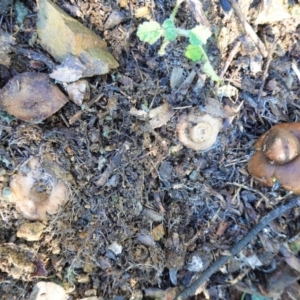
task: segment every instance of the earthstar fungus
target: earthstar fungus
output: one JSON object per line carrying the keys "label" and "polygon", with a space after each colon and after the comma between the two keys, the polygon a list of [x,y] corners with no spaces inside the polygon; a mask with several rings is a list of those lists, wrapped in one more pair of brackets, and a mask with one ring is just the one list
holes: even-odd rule
{"label": "earthstar fungus", "polygon": [[70,195],[70,191],[67,182],[67,177],[63,169],[51,159],[51,155],[44,155],[42,159],[35,157],[31,158],[28,163],[19,170],[13,177],[10,183],[11,201],[15,202],[17,210],[22,214],[24,218],[32,221],[41,220],[47,220],[47,214],[53,215],[57,213],[60,207],[66,204]]}
{"label": "earthstar fungus", "polygon": [[215,118],[208,114],[202,113],[195,114],[191,113],[190,114],[181,116],[177,125],[177,129],[178,137],[179,141],[187,147],[197,151],[204,151],[210,149],[214,144],[216,142],[217,136],[222,127],[221,119]]}
{"label": "earthstar fungus", "polygon": [[255,179],[265,186],[272,187],[277,180],[285,189],[293,192],[294,193],[300,193],[300,122],[296,122],[294,123],[286,123],[275,125],[258,139],[254,146],[256,151],[248,163],[248,171]]}

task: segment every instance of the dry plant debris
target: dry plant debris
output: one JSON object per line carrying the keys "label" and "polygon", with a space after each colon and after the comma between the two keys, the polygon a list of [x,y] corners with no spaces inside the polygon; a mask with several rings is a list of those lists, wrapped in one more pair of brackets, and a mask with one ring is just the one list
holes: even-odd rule
{"label": "dry plant debris", "polygon": [[15,39],[10,35],[6,32],[0,28],[0,64],[2,64],[6,66],[9,66],[11,61],[9,55],[7,54],[11,52],[12,45],[16,44],[15,43]]}
{"label": "dry plant debris", "polygon": [[53,282],[42,281],[35,284],[35,285],[31,294],[29,300],[54,300],[52,299],[59,300],[65,300],[67,299],[67,295],[64,289],[64,288]]}
{"label": "dry plant debris", "polygon": [[24,222],[20,227],[17,232],[17,236],[18,238],[22,238],[28,241],[37,241],[40,239],[44,229],[46,226],[46,225],[40,222]]}
{"label": "dry plant debris", "polygon": [[[215,32],[208,41],[206,50],[210,60],[227,85],[220,89],[202,73],[198,64],[184,59],[182,53],[188,42],[185,38],[175,39],[164,58],[156,55],[159,41],[151,45],[143,43],[136,36],[137,27],[146,18],[156,20],[160,25],[171,12],[176,1],[153,1],[59,0],[54,2],[103,39],[121,66],[118,70],[111,70],[108,74],[86,78],[90,91],[90,99],[84,99],[80,110],[71,100],[57,112],[38,124],[30,124],[0,111],[0,190],[7,191],[12,174],[23,171],[24,176],[31,172],[29,167],[20,167],[32,156],[41,158],[40,163],[44,165],[43,153],[56,153],[55,161],[76,179],[76,183],[67,178],[61,181],[70,183],[75,197],[55,215],[47,215],[46,228],[26,226],[40,223],[25,220],[15,209],[15,204],[0,198],[0,252],[6,254],[1,258],[0,285],[0,300],[22,299],[30,294],[36,281],[34,277],[46,274],[32,256],[31,265],[36,271],[15,272],[14,263],[8,263],[7,257],[20,266],[26,254],[23,250],[15,257],[3,246],[9,243],[28,248],[45,262],[49,276],[46,280],[55,282],[64,287],[71,299],[84,299],[90,297],[108,299],[172,299],[175,293],[190,285],[195,278],[204,274],[205,287],[196,288],[191,294],[203,293],[210,299],[242,300],[242,294],[233,282],[246,283],[245,293],[251,294],[260,286],[269,294],[289,283],[288,276],[291,272],[280,261],[295,265],[300,251],[295,249],[290,259],[277,252],[283,242],[299,249],[299,208],[295,207],[267,225],[249,245],[224,265],[217,260],[241,240],[254,225],[287,193],[283,188],[270,189],[257,185],[251,187],[252,179],[246,169],[254,140],[274,124],[299,120],[300,94],[299,84],[300,32],[291,19],[269,25],[255,25],[260,4],[268,1],[237,1],[245,18],[268,50],[268,57],[264,59],[235,16],[234,8],[228,15],[220,8],[219,1],[186,0],[181,5],[176,18],[176,27],[193,28],[203,22]],[[35,40],[37,31],[36,16],[38,1],[21,1],[29,12],[21,21],[14,5],[0,19],[0,28],[15,38],[16,46],[12,45],[5,54],[10,60],[10,66],[0,66],[0,83],[2,88],[12,76],[34,70],[60,76],[60,81],[74,81],[93,72],[93,65],[84,66],[84,56],[69,53],[60,61],[46,52]],[[216,146],[205,152],[191,150],[181,144],[176,133],[176,126],[182,112],[192,113],[196,109],[225,121]],[[290,292],[300,286],[295,282],[287,288]],[[284,275],[276,277],[274,273],[282,268]],[[79,102],[84,91],[79,84]],[[294,299],[300,299],[299,293],[293,293]],[[273,266],[274,276],[267,272]],[[10,274],[21,274],[16,280]],[[54,165],[52,158],[46,169]],[[29,241],[33,235],[40,240]],[[2,76],[3,70],[7,70],[8,76]],[[280,279],[285,285],[275,284]],[[60,37],[59,31],[52,42]]]}
{"label": "dry plant debris", "polygon": [[255,153],[248,163],[248,171],[257,180],[265,186],[271,187],[278,181],[285,189],[293,192],[294,193],[300,193],[300,181],[299,183],[300,174],[300,122],[296,123],[284,123],[273,126],[272,128],[259,138],[255,144]]}
{"label": "dry plant debris", "polygon": [[[40,0],[39,5],[37,29],[41,44],[56,60],[64,64],[60,67],[52,74],[52,78],[63,81],[70,82],[74,81],[82,77],[105,74],[112,68],[118,67],[118,63],[108,51],[106,44],[102,39],[93,32],[71,17],[50,0]],[[65,73],[69,73],[73,75],[68,80]]]}
{"label": "dry plant debris", "polygon": [[255,22],[255,24],[270,24],[281,21],[285,21],[288,19],[294,18],[294,20],[293,20],[296,24],[300,22],[299,17],[299,15],[296,15],[296,11],[299,10],[300,5],[294,5],[290,7],[288,1],[280,0],[272,0],[272,3],[270,3],[266,0],[262,0],[260,4],[260,7],[258,16]]}
{"label": "dry plant debris", "polygon": [[35,258],[35,253],[30,249],[26,247],[21,245],[17,245],[13,243],[8,243],[0,245],[0,270],[9,274],[12,278],[17,279],[30,280],[31,276],[36,269]]}
{"label": "dry plant debris", "polygon": [[56,112],[68,102],[67,97],[60,91],[58,87],[54,85],[48,75],[44,73],[38,73],[27,72],[14,76],[0,91],[0,107],[7,112],[20,119],[26,121],[33,123],[39,123],[41,122]]}
{"label": "dry plant debris", "polygon": [[79,106],[81,106],[82,105],[84,100],[88,100],[90,95],[90,90],[88,81],[84,79],[82,79],[75,82],[68,84],[66,84],[65,88],[71,101],[72,101]]}
{"label": "dry plant debris", "polygon": [[199,113],[195,114],[190,112],[190,114],[181,116],[179,119],[176,129],[178,134],[178,140],[182,143],[187,147],[197,151],[205,151],[211,148],[215,143],[217,139],[218,134],[221,129],[222,125],[220,118],[215,118],[207,114]]}
{"label": "dry plant debris", "polygon": [[29,220],[45,220],[47,217],[47,213],[51,215],[56,214],[61,206],[63,206],[67,203],[70,193],[66,180],[66,178],[61,176],[64,172],[61,167],[44,155],[43,159],[40,163],[39,158],[35,157],[31,158],[28,163],[20,169],[16,175],[14,175],[10,183],[10,189],[11,193],[9,199],[16,204],[16,208],[23,216],[25,218]]}

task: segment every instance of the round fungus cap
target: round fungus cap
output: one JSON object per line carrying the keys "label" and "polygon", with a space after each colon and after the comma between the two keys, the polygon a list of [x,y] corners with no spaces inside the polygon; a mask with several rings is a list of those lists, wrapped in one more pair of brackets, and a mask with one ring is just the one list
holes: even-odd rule
{"label": "round fungus cap", "polygon": [[272,187],[275,182],[279,182],[285,189],[296,193],[300,193],[300,122],[294,123],[287,123],[275,125],[268,131],[259,138],[255,144],[255,153],[249,161],[248,166],[248,171],[254,178],[265,186]]}
{"label": "round fungus cap", "polygon": [[177,129],[178,137],[179,141],[189,148],[193,149],[197,151],[204,151],[209,149],[213,146],[217,139],[218,134],[221,129],[222,125],[220,118],[215,118],[210,115],[206,114],[198,114],[190,114],[181,116],[177,125]]}

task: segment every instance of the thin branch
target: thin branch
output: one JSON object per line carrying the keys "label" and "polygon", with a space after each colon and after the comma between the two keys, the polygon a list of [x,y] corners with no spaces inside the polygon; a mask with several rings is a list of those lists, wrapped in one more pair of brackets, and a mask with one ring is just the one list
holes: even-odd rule
{"label": "thin branch", "polygon": [[210,276],[216,272],[231,258],[238,254],[241,250],[247,246],[250,241],[272,221],[280,216],[287,211],[296,206],[300,206],[300,199],[297,197],[293,197],[289,202],[278,207],[274,209],[268,214],[261,219],[259,223],[246,234],[229,252],[230,255],[220,256],[207,270],[202,273],[200,277],[193,282],[190,286],[185,289],[180,293],[176,295],[177,296],[173,299],[182,300],[186,299],[190,296],[194,295],[198,288],[208,280],[209,280]]}
{"label": "thin branch", "polygon": [[261,53],[263,57],[267,57],[268,54],[265,46],[262,41],[261,41],[252,27],[247,21],[242,12],[236,0],[229,0],[236,15],[240,21],[243,26],[245,31],[250,37],[253,41],[254,43]]}
{"label": "thin branch", "polygon": [[271,64],[273,54],[275,49],[277,45],[277,42],[274,42],[274,43],[271,47],[268,53],[267,60],[267,61],[264,67],[264,73],[263,71],[262,82],[259,91],[257,99],[258,104],[259,102],[258,108],[260,108],[260,110],[263,106],[263,101],[260,101],[261,99],[262,94],[265,84],[267,78],[269,74],[268,71],[269,73],[270,62]]}
{"label": "thin branch", "polygon": [[238,40],[235,44],[227,58],[226,62],[221,71],[219,75],[219,76],[222,80],[224,76],[233,59],[239,50],[240,49],[241,41]]}

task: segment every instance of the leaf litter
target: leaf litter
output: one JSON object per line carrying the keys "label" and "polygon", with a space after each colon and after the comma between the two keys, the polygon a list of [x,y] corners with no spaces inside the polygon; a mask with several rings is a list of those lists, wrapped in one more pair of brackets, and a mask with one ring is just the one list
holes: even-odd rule
{"label": "leaf litter", "polygon": [[[51,165],[40,167],[51,171],[48,175],[55,182],[61,171],[56,174],[53,169],[56,164],[71,176],[63,179],[71,184],[72,198],[40,224],[36,221],[25,221],[16,205],[1,196],[0,206],[1,252],[0,277],[5,278],[0,287],[4,299],[20,298],[21,289],[11,288],[26,279],[26,298],[33,291],[36,276],[49,276],[45,281],[55,281],[74,299],[93,297],[132,299],[153,298],[172,299],[217,259],[237,243],[274,206],[287,195],[281,187],[263,188],[248,176],[246,164],[252,153],[252,146],[256,138],[280,120],[298,121],[299,84],[298,71],[299,47],[297,25],[292,19],[297,12],[298,4],[290,7],[290,17],[283,22],[278,21],[269,26],[263,25],[264,31],[254,29],[267,48],[276,44],[266,75],[262,74],[267,60],[249,37],[237,41],[244,32],[238,19],[234,18],[235,8],[227,15],[216,2],[204,3],[184,0],[178,12],[178,25],[190,29],[198,25],[191,15],[208,27],[212,24],[223,34],[208,40],[207,52],[215,70],[224,72],[222,77],[229,89],[214,85],[202,73],[201,66],[184,59],[181,52],[187,46],[183,40],[175,41],[165,49],[165,57],[156,56],[158,44],[146,45],[138,40],[135,35],[138,25],[148,18],[162,25],[174,6],[174,1],[158,2],[153,6],[122,1],[108,3],[104,1],[67,3],[73,7],[79,22],[91,28],[109,47],[109,58],[112,54],[121,66],[117,70],[111,65],[104,73],[93,73],[93,51],[65,54],[73,57],[70,64],[64,65],[65,58],[54,57],[46,44],[64,36],[48,30],[40,40],[43,47],[32,43],[36,26],[35,17],[36,6],[32,3],[25,3],[30,12],[23,20],[21,26],[12,27],[9,15],[5,15],[2,30],[13,34],[19,48],[10,45],[5,53],[8,72],[14,77],[39,67],[39,77],[58,71],[61,83],[55,86],[59,88],[84,77],[88,81],[89,91],[79,88],[81,110],[73,103],[68,101],[56,112],[52,111],[44,119],[38,114],[28,123],[1,115],[0,120],[0,171],[0,189],[6,191],[13,177],[21,174],[24,180],[31,172],[25,163],[32,157],[42,158],[44,154],[51,153]],[[297,298],[299,272],[288,265],[298,266],[298,208],[294,208],[270,224],[236,257],[219,269],[195,292],[214,299],[221,295],[225,299],[240,299],[243,291],[249,299],[260,296]],[[176,126],[182,114],[188,114],[199,110],[224,119],[223,129],[214,148],[204,153],[183,147],[178,140]],[[264,10],[264,6],[249,6],[243,2],[240,8],[250,25],[254,25],[258,12]],[[47,195],[49,191],[40,181],[31,192]],[[104,24],[116,10],[122,13],[109,25]],[[64,21],[74,23],[59,11]],[[40,5],[51,5],[51,2],[43,0]],[[8,76],[0,78],[6,85]],[[278,247],[284,242],[288,250]]]}

